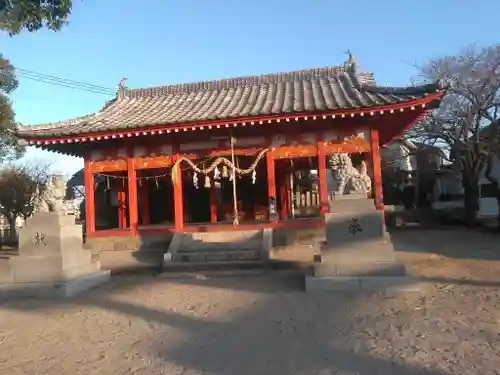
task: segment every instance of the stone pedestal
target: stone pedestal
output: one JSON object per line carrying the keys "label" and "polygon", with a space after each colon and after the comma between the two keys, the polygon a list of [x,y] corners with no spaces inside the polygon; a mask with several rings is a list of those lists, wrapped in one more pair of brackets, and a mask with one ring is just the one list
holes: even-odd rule
{"label": "stone pedestal", "polygon": [[19,232],[19,256],[13,257],[9,259],[10,277],[10,283],[2,286],[0,290],[5,293],[34,297],[71,296],[109,280],[110,272],[100,270],[100,262],[92,262],[90,252],[83,249],[82,232],[82,225],[76,225],[74,215],[61,215],[55,212],[39,212],[27,220],[25,227],[21,228]]}
{"label": "stone pedestal", "polygon": [[358,197],[358,199],[337,199],[332,202],[332,212],[325,214],[326,243],[319,245],[317,260],[314,267],[314,276],[306,278],[306,290],[311,291],[342,290],[374,290],[395,287],[407,288],[412,282],[408,279],[404,266],[396,261],[394,249],[385,227],[383,211],[377,210],[372,199]]}

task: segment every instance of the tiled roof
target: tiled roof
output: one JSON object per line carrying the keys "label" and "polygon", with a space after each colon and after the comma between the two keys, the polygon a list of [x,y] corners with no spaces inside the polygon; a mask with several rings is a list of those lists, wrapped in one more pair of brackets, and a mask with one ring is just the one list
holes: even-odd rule
{"label": "tiled roof", "polygon": [[115,99],[107,103],[99,112],[74,119],[49,124],[19,127],[17,135],[22,138],[46,138],[143,128],[160,125],[179,124],[285,114],[304,114],[348,109],[369,108],[394,104],[420,99],[439,89],[437,84],[396,88],[377,86],[371,73],[357,73],[354,61],[339,67],[314,69],[291,72],[196,83],[165,86],[145,89],[120,89]]}

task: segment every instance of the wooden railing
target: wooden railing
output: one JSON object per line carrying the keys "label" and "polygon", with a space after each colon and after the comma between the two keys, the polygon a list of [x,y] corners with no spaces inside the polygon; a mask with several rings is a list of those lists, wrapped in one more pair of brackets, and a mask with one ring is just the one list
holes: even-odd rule
{"label": "wooden railing", "polygon": [[319,192],[315,191],[304,191],[302,192],[295,192],[292,199],[293,205],[293,217],[306,217],[319,215],[320,203]]}
{"label": "wooden railing", "polygon": [[308,191],[304,192],[297,192],[293,195],[295,195],[294,200],[294,204],[295,208],[307,207],[316,206],[320,207],[319,197],[319,193],[317,192],[311,191]]}

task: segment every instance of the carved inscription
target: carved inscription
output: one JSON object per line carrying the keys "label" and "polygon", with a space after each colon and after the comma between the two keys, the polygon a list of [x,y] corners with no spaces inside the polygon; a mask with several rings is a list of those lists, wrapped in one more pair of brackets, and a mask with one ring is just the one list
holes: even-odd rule
{"label": "carved inscription", "polygon": [[36,232],[35,236],[33,238],[33,244],[37,247],[44,245],[42,246],[47,246],[46,242],[45,241],[45,236],[44,234],[40,232]]}
{"label": "carved inscription", "polygon": [[364,231],[363,230],[359,222],[358,218],[352,218],[352,219],[348,228],[348,230],[352,235],[354,237],[360,232]]}

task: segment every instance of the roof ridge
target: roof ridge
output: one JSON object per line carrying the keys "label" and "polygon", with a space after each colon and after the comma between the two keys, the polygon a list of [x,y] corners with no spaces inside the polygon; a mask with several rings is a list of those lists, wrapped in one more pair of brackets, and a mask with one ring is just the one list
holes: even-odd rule
{"label": "roof ridge", "polygon": [[162,96],[170,94],[188,93],[203,90],[215,90],[228,89],[246,86],[268,84],[274,84],[280,82],[308,79],[315,77],[322,78],[331,78],[338,77],[345,74],[356,77],[359,75],[366,78],[363,80],[373,81],[373,73],[367,72],[356,72],[353,66],[345,64],[341,66],[336,66],[319,68],[303,69],[294,71],[237,77],[215,80],[159,86],[156,87],[132,89],[124,88],[118,92],[119,99],[128,98],[137,98],[157,96]]}

